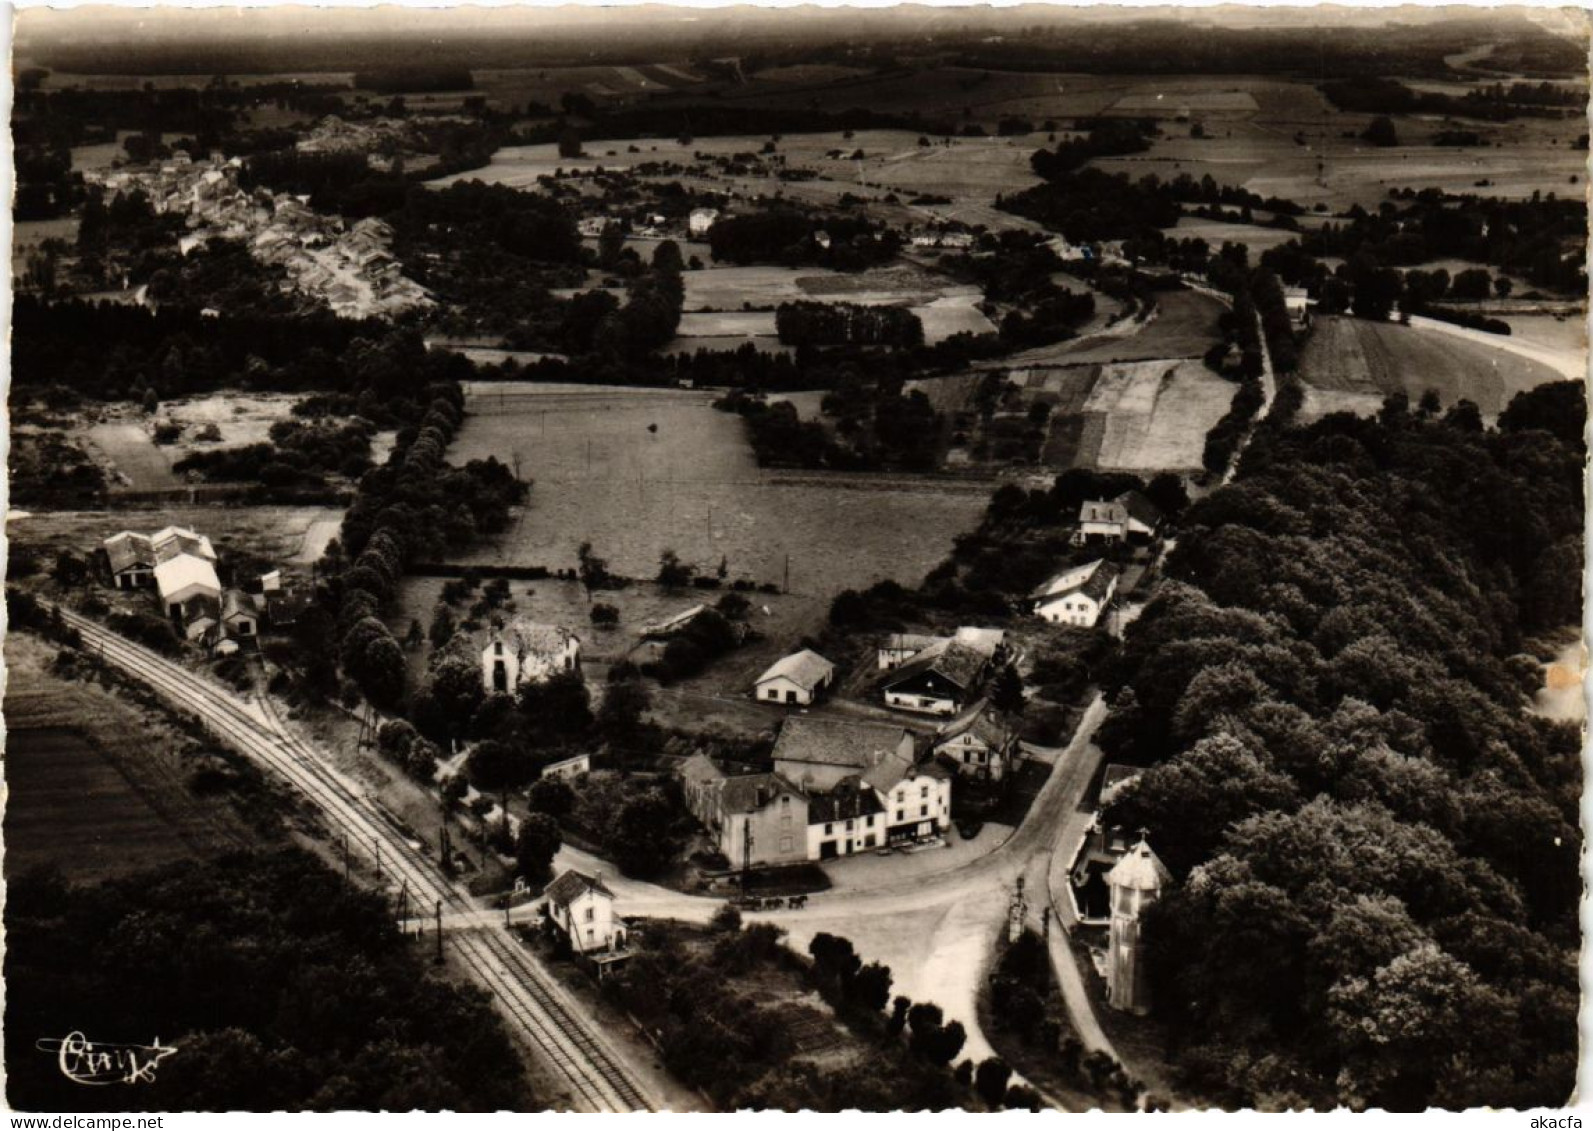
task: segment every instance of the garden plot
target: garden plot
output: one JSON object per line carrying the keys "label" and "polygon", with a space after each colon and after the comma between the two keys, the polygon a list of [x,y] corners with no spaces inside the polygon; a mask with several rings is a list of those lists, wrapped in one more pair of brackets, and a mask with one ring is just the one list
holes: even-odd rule
{"label": "garden plot", "polygon": [[1103,366],[1082,412],[1100,419],[1100,440],[1094,463],[1099,469],[1132,471],[1189,470],[1201,468],[1206,433],[1228,409],[1237,386],[1211,373],[1199,362],[1153,362]]}

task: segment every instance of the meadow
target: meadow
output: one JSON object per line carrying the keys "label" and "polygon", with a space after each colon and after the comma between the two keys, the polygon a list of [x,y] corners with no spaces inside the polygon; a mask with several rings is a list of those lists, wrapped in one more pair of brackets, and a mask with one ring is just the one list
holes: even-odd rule
{"label": "meadow", "polygon": [[1506,349],[1507,338],[1498,347],[1441,331],[1341,317],[1319,317],[1301,355],[1300,374],[1307,390],[1302,416],[1309,420],[1340,409],[1365,415],[1375,412],[1389,393],[1405,392],[1414,403],[1429,389],[1436,391],[1447,408],[1463,398],[1476,403],[1486,419],[1495,417],[1516,393],[1565,377],[1553,367]]}

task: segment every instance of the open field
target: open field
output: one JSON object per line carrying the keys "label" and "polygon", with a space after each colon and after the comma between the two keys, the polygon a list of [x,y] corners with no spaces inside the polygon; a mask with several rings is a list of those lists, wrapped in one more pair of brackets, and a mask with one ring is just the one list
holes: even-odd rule
{"label": "open field", "polygon": [[4,642],[8,676],[5,698],[7,800],[4,823],[6,877],[12,878],[37,865],[57,865],[70,880],[89,881],[124,874],[190,856],[244,846],[256,839],[223,796],[200,797],[188,785],[188,775],[200,764],[175,752],[180,742],[159,717],[120,698],[93,682],[63,679],[48,671],[58,648],[27,634],[11,633]]}
{"label": "open field", "polygon": [[1083,414],[1101,417],[1099,449],[1092,457],[1084,450],[1075,457],[1074,466],[1092,466],[1099,469],[1144,472],[1201,469],[1206,433],[1227,411],[1238,386],[1210,372],[1199,362],[1164,362],[1157,361],[1104,366],[1084,406]]}
{"label": "open field", "polygon": [[1180,239],[1195,238],[1205,239],[1214,252],[1226,242],[1248,245],[1252,262],[1258,259],[1261,253],[1300,238],[1298,233],[1279,228],[1211,220],[1196,216],[1184,216],[1168,234]]}
{"label": "open field", "polygon": [[104,539],[125,529],[148,533],[172,524],[188,527],[211,538],[219,555],[241,552],[281,564],[297,560],[308,539],[316,537],[317,523],[339,522],[342,512],[336,508],[275,506],[238,507],[166,504],[156,508],[130,508],[111,511],[51,511],[8,516],[6,534],[15,544],[36,552],[42,561],[51,562],[60,551],[83,556],[97,548]]}
{"label": "open field", "polygon": [[1547,315],[1530,315],[1504,316],[1512,331],[1511,337],[1517,341],[1545,349],[1580,357],[1585,363],[1589,345],[1586,313],[1580,312],[1562,317]]}
{"label": "open field", "polygon": [[523,474],[534,481],[530,501],[507,534],[461,556],[462,561],[569,568],[575,566],[577,545],[586,540],[622,575],[653,576],[661,549],[674,548],[686,562],[711,570],[724,561],[729,577],[780,583],[789,556],[792,592],[828,596],[887,577],[915,583],[946,554],[954,536],[976,524],[988,498],[989,484],[904,476],[844,476],[759,470],[751,457],[740,418],[711,409],[712,394],[676,391],[497,384],[471,390],[470,414],[448,453],[454,462],[495,454],[504,461],[520,455]]}
{"label": "open field", "polygon": [[114,418],[89,426],[83,436],[88,451],[108,474],[108,479],[112,486],[137,491],[163,490],[180,486],[184,481],[171,470],[172,458],[170,449],[156,445],[144,421],[128,416]]}
{"label": "open field", "polygon": [[1550,366],[1509,351],[1442,332],[1342,317],[1318,317],[1301,357],[1300,374],[1308,389],[1304,415],[1309,418],[1340,409],[1357,412],[1375,411],[1387,394],[1403,391],[1415,402],[1429,389],[1436,390],[1446,408],[1464,398],[1477,404],[1486,418],[1495,417],[1516,393],[1564,377]]}
{"label": "open field", "polygon": [[1217,300],[1198,292],[1183,290],[1159,292],[1155,316],[1144,322],[1120,323],[1102,332],[1016,353],[1007,359],[981,363],[976,367],[1018,370],[1114,362],[1142,361],[1199,357],[1217,340],[1216,323],[1224,307]]}

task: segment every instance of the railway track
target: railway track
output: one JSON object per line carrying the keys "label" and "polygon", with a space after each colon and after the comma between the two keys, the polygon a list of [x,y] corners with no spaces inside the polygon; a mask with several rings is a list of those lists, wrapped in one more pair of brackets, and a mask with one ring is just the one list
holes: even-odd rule
{"label": "railway track", "polygon": [[[440,906],[445,911],[476,910],[473,901],[388,822],[356,786],[323,761],[312,746],[287,728],[263,698],[258,718],[228,691],[62,607],[61,615],[102,658],[141,680],[174,705],[193,712],[244,755],[281,776],[318,807],[329,824],[348,837],[348,844],[371,847],[381,872],[390,874],[424,910]],[[478,983],[488,990],[523,1041],[568,1084],[575,1105],[596,1112],[625,1112],[653,1108],[641,1086],[564,992],[516,942],[494,928],[457,933],[446,941]]]}

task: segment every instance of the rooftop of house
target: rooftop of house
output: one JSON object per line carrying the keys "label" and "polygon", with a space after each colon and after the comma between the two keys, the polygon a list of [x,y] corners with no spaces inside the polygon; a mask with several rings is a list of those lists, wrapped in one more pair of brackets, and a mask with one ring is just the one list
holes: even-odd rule
{"label": "rooftop of house", "polygon": [[726,778],[720,788],[720,812],[727,814],[744,814],[756,812],[769,804],[783,794],[805,797],[802,790],[779,773],[767,772]]}
{"label": "rooftop of house", "polygon": [[209,538],[199,534],[190,529],[173,525],[162,529],[151,536],[149,540],[158,558],[163,560],[181,553],[196,555],[213,561],[217,558]]}
{"label": "rooftop of house", "polygon": [[249,597],[240,590],[234,589],[227,589],[223,595],[221,605],[222,616],[228,620],[237,615],[243,615],[253,617],[257,615],[255,604]]}
{"label": "rooftop of house", "polygon": [[221,611],[221,604],[216,598],[207,594],[195,594],[181,603],[181,619],[184,624],[189,624],[201,618],[219,619]]}
{"label": "rooftop of house", "polygon": [[1031,599],[1039,600],[1066,591],[1071,591],[1081,584],[1103,564],[1104,559],[1097,559],[1084,564],[1067,566],[1051,576],[1031,593]]}
{"label": "rooftop of house", "polygon": [[1119,496],[1115,501],[1124,507],[1131,518],[1149,527],[1154,527],[1162,521],[1163,516],[1160,510],[1143,494],[1137,490],[1131,490]]}
{"label": "rooftop of house", "polygon": [[806,649],[784,657],[771,666],[758,677],[756,683],[761,684],[777,678],[784,678],[809,692],[831,677],[835,665],[812,650]]}
{"label": "rooftop of house", "polygon": [[992,657],[1005,643],[1006,634],[1004,629],[970,626],[961,626],[956,629],[954,640],[988,657]]}
{"label": "rooftop of house", "polygon": [[859,770],[877,762],[899,746],[904,735],[911,733],[898,725],[833,718],[820,718],[796,715],[785,719],[771,755],[777,763],[781,761],[848,767]]}
{"label": "rooftop of house", "polygon": [[686,759],[677,769],[677,774],[683,783],[690,786],[697,786],[723,780],[727,775],[707,754],[697,753]]}
{"label": "rooftop of house", "polygon": [[888,689],[897,686],[927,672],[933,672],[962,690],[971,687],[990,658],[961,641],[954,639],[926,650],[891,673],[882,686]]}
{"label": "rooftop of house", "polygon": [[893,633],[887,637],[881,646],[882,650],[917,653],[943,642],[948,638],[927,634],[911,633]]}
{"label": "rooftop of house", "polygon": [[809,799],[808,823],[812,825],[866,817],[883,811],[883,807],[876,793],[871,789],[861,788],[861,778],[849,776],[829,791],[812,795]]}
{"label": "rooftop of house", "polygon": [[149,537],[129,531],[123,531],[107,539],[103,542],[112,574],[136,566],[152,567],[156,561]]}
{"label": "rooftop of house", "polygon": [[516,617],[494,639],[494,643],[501,637],[507,649],[514,651],[519,656],[561,656],[572,643],[579,645],[579,639],[572,631],[561,626],[531,622]]}
{"label": "rooftop of house", "polygon": [[1099,603],[1105,601],[1120,573],[1119,567],[1112,563],[1100,562],[1081,583],[1049,593],[1038,602],[1042,605],[1049,605],[1059,600],[1077,595],[1085,596]]}
{"label": "rooftop of house", "polygon": [[589,890],[606,896],[611,899],[615,898],[614,893],[604,885],[601,879],[572,869],[564,872],[548,885],[544,890],[544,894],[551,903],[567,907]]}
{"label": "rooftop of house", "polygon": [[990,704],[988,699],[980,699],[959,715],[942,726],[936,736],[936,743],[948,742],[970,733],[989,747],[1003,746],[1014,731]]}
{"label": "rooftop of house", "polygon": [[932,759],[917,763],[910,755],[893,753],[878,764],[864,771],[862,779],[865,784],[884,795],[903,781],[924,777],[938,781],[947,780],[953,776],[953,772]]}
{"label": "rooftop of house", "polygon": [[214,566],[204,558],[187,554],[180,554],[155,565],[154,576],[160,595],[164,599],[192,585],[200,585],[219,594],[221,587]]}

